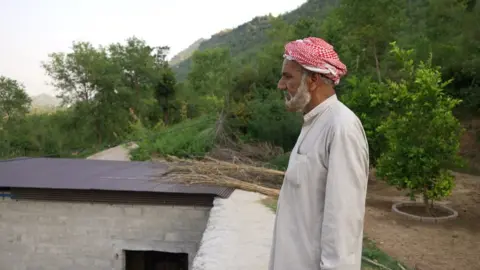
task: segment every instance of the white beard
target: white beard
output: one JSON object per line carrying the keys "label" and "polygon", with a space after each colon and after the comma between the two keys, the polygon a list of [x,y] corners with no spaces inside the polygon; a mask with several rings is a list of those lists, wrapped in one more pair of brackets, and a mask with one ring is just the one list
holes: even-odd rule
{"label": "white beard", "polygon": [[287,91],[287,95],[291,98],[285,97],[285,103],[287,108],[292,111],[298,112],[302,112],[306,109],[305,108],[310,101],[311,99],[311,95],[306,84],[306,80],[305,75],[302,79],[301,83],[297,90],[296,94],[294,96],[290,95]]}

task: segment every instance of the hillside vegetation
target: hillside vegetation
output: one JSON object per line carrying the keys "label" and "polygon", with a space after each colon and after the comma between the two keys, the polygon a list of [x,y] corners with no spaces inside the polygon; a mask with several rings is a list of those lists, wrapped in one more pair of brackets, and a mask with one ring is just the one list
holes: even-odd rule
{"label": "hillside vegetation", "polygon": [[172,58],[169,62],[169,65],[175,68],[177,66],[182,62],[185,61],[192,56],[194,52],[199,49],[200,45],[206,40],[202,38],[200,38],[200,39],[191,44],[190,46],[174,56]]}
{"label": "hillside vegetation", "polygon": [[[187,78],[177,88],[177,97],[182,103],[181,113],[185,118],[210,117],[218,120],[209,126],[204,121],[199,130],[180,122],[174,129],[185,132],[173,132],[175,140],[188,142],[193,134],[214,134],[216,142],[205,141],[204,147],[191,148],[191,143],[179,144],[177,149],[165,151],[172,143],[166,139],[171,128],[164,127],[165,132],[138,127],[143,137],[139,142],[140,148],[134,152],[136,158],[144,159],[154,155],[173,154],[183,156],[200,156],[209,151],[216,145],[241,145],[245,143],[267,142],[288,152],[294,145],[301,123],[301,117],[285,112],[281,92],[275,89],[281,67],[283,48],[285,42],[309,36],[320,36],[332,43],[349,69],[349,74],[337,88],[340,99],[356,112],[364,124],[370,144],[371,165],[377,167],[377,174],[399,188],[406,189],[413,196],[417,194],[423,196],[425,203],[448,196],[454,187],[454,180],[448,170],[463,165],[459,157],[461,136],[465,134],[458,117],[477,114],[479,109],[478,78],[480,69],[479,38],[478,19],[479,10],[474,1],[463,2],[450,0],[410,2],[373,0],[361,3],[351,0],[344,0],[335,8],[321,10],[329,15],[302,17],[290,24],[285,18],[295,12],[276,18],[268,17],[267,42],[239,50],[239,45],[200,50],[193,54]],[[245,33],[248,23],[224,34]],[[231,39],[217,37],[210,42],[227,42]],[[272,162],[279,167],[284,167],[276,156]],[[322,1],[309,1],[307,5],[318,4],[327,5]]]}
{"label": "hillside vegetation", "polygon": [[23,85],[12,78],[0,77],[0,115],[4,116],[0,122],[0,157],[5,158],[19,156],[84,156],[103,147],[117,144],[129,139],[132,130],[131,125],[134,120],[142,121],[147,127],[153,127],[160,121],[166,123],[178,121],[177,114],[169,115],[170,111],[175,110],[178,102],[174,98],[175,78],[166,61],[167,47],[155,47],[147,45],[143,40],[133,37],[122,43],[116,43],[96,48],[88,42],[73,42],[71,51],[50,53],[48,61],[41,63],[54,84],[63,108],[54,110],[39,108],[26,93]]}
{"label": "hillside vegetation", "polygon": [[[442,93],[463,101],[454,109],[458,116],[477,114],[480,102],[478,76],[480,67],[478,6],[474,0],[464,1],[450,0],[414,2],[370,0],[361,4],[351,0],[338,1],[310,0],[299,8],[275,18],[269,15],[258,17],[236,28],[213,35],[209,40],[198,40],[186,51],[171,60],[176,66],[172,69],[165,59],[169,47],[149,45],[139,38],[133,37],[123,42],[94,47],[88,42],[74,42],[69,52],[53,52],[43,66],[53,82],[64,108],[56,113],[33,115],[27,114],[32,102],[25,92],[22,84],[13,78],[2,77],[2,90],[1,156],[6,157],[20,155],[68,155],[81,149],[96,148],[134,139],[137,133],[145,134],[143,158],[164,148],[154,141],[171,126],[201,116],[217,119],[222,116],[221,121],[214,122],[216,134],[224,134],[230,140],[246,142],[266,142],[280,147],[287,153],[295,142],[301,117],[285,112],[281,93],[275,89],[281,66],[283,46],[287,41],[310,36],[320,36],[332,43],[349,69],[349,74],[337,88],[339,95],[362,119],[372,142],[372,152],[379,156],[387,142],[378,128],[388,115],[384,108],[396,107],[375,99],[380,93],[392,91],[392,83],[415,78],[403,70],[402,61],[428,62],[431,68],[440,67],[442,81],[454,80],[442,89]],[[413,49],[407,59],[397,59],[399,54],[391,53],[393,40],[401,50]],[[184,148],[169,153],[188,153]],[[177,84],[176,77],[183,76],[184,80]],[[186,133],[174,134],[179,139]]]}
{"label": "hillside vegetation", "polygon": [[[203,51],[215,48],[227,48],[230,52],[232,57],[236,57],[241,59],[249,56],[253,56],[258,52],[269,42],[268,31],[272,26],[272,20],[274,17],[270,15],[259,16],[233,29],[225,30],[215,34],[210,39],[200,42],[196,42],[180,53],[172,58],[171,64],[173,69],[177,76],[178,80],[182,81],[186,79],[192,63],[192,56],[195,51]],[[309,0],[298,8],[290,12],[284,14],[278,17],[289,23],[294,23],[301,19],[312,18],[315,20],[323,19],[333,7],[338,6],[339,0]]]}

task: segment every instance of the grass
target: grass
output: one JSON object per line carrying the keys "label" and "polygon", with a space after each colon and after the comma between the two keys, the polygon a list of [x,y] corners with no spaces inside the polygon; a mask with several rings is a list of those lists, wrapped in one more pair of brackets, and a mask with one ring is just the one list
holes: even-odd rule
{"label": "grass", "polygon": [[[371,240],[367,237],[364,237],[363,243],[363,247],[362,256],[367,258],[384,266],[388,269],[395,270],[403,270],[399,265],[400,263],[396,260],[378,248],[373,240]],[[262,200],[263,204],[274,212],[276,212],[277,204],[277,199],[269,197]],[[385,270],[387,269],[369,263],[364,260],[362,263],[362,270]],[[406,267],[402,265],[405,269],[409,269]]]}

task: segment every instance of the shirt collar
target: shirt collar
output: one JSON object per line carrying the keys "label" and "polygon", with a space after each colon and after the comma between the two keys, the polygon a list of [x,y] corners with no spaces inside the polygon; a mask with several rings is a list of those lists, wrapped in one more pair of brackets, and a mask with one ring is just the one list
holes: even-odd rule
{"label": "shirt collar", "polygon": [[336,94],[334,94],[325,100],[303,116],[304,120],[304,123],[307,123],[318,115],[321,115],[330,105],[338,100]]}

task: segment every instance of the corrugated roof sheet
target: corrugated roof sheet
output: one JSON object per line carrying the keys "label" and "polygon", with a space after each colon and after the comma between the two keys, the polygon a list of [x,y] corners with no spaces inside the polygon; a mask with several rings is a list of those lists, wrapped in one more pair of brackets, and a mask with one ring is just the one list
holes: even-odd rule
{"label": "corrugated roof sheet", "polygon": [[197,194],[210,194],[226,198],[230,196],[234,189],[225,187],[200,185],[188,185],[177,183],[173,183],[166,177],[159,176],[167,170],[167,165],[163,163],[99,160],[56,158],[17,158],[9,160],[0,161],[0,187],[35,188],[44,188],[82,190],[138,191],[146,192]]}

